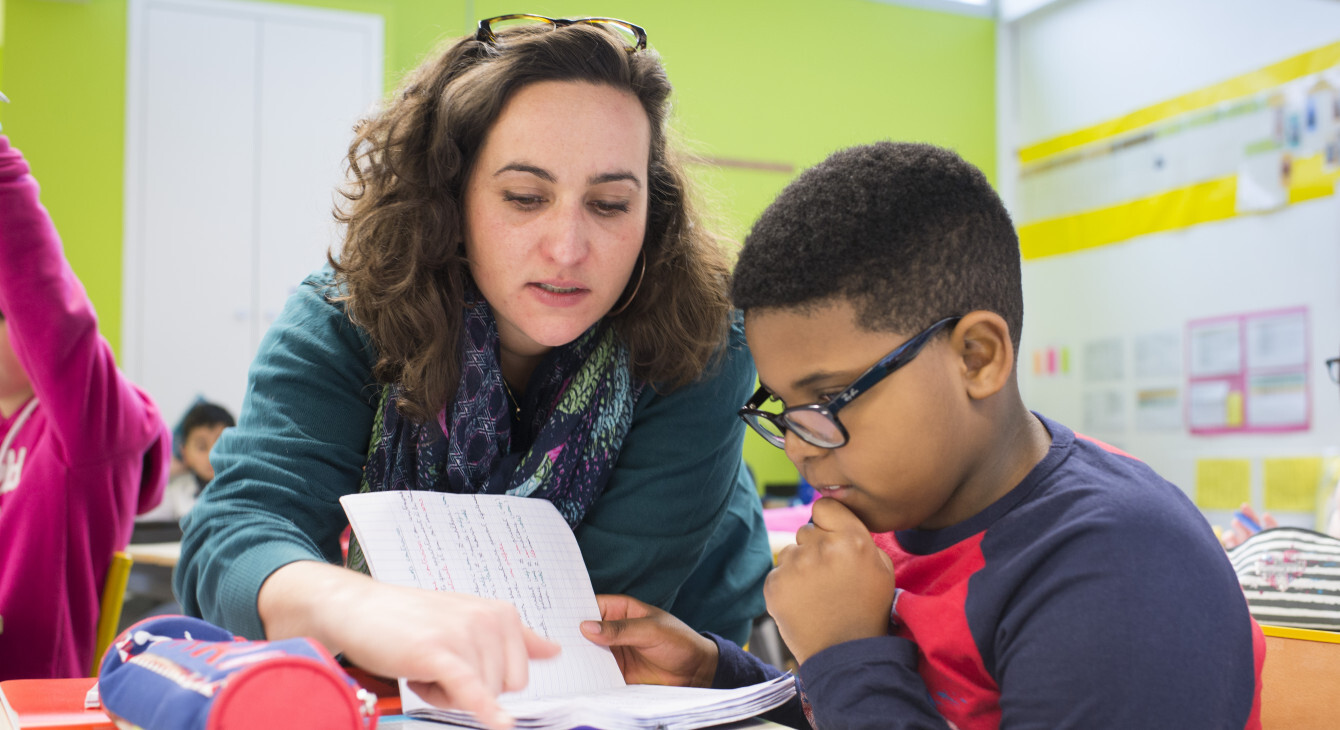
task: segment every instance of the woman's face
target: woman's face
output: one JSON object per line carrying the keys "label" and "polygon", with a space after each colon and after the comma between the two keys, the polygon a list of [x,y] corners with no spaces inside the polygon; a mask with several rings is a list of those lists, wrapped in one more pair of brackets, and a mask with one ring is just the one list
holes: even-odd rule
{"label": "woman's face", "polygon": [[546,81],[524,86],[509,99],[481,148],[465,192],[465,248],[473,278],[495,314],[504,357],[536,358],[554,347],[571,342],[613,308],[628,283],[643,242],[647,216],[650,125],[635,95],[606,85]]}

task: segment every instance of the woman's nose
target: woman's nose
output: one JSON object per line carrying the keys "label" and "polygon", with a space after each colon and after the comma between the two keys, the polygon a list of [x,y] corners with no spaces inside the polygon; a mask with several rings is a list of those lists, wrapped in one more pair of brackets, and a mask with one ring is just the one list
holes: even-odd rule
{"label": "woman's nose", "polygon": [[570,205],[555,206],[551,213],[548,227],[545,233],[546,238],[543,244],[547,256],[556,263],[562,266],[574,265],[585,258],[589,250],[589,232],[584,207],[575,203]]}

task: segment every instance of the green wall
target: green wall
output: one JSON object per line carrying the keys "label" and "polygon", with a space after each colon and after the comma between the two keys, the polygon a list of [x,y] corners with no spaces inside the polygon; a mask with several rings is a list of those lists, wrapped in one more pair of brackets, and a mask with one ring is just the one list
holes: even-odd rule
{"label": "green wall", "polygon": [[[861,0],[776,0],[772,2],[614,0],[517,3],[513,0],[299,0],[296,4],[381,14],[386,19],[386,90],[439,39],[466,31],[467,19],[523,11],[554,16],[603,15],[625,18],[646,27],[652,47],[661,53],[677,90],[676,124],[688,148],[702,156],[788,165],[792,173],[694,166],[704,201],[727,233],[736,239],[794,174],[839,147],[887,138],[926,141],[953,147],[995,179],[994,21]],[[80,4],[39,0],[1,0],[0,87],[14,103],[0,113],[7,135],[25,152],[43,186],[43,198],[62,233],[68,257],[98,309],[102,331],[116,348],[121,330],[121,278],[127,0],[89,0]],[[762,484],[795,481],[795,472],[782,453],[750,435],[745,451]]]}

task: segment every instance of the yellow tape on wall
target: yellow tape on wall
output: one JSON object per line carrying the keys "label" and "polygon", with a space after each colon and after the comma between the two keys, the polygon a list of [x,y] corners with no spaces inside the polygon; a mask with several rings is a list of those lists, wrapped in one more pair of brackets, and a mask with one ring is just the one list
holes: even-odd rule
{"label": "yellow tape on wall", "polygon": [[[1095,248],[1141,236],[1236,217],[1237,178],[1230,175],[1102,208],[1024,224],[1018,228],[1023,256],[1027,260]],[[1121,117],[1026,147],[1019,154],[1021,164],[1035,163],[1095,143],[1106,142],[1184,114],[1267,91],[1287,83],[1340,65],[1340,41],[1185,95],[1133,112]],[[1293,160],[1286,204],[1294,204],[1333,195],[1340,176],[1340,167],[1324,165],[1323,154]]]}
{"label": "yellow tape on wall", "polygon": [[[1237,176],[1226,176],[1108,207],[1023,225],[1018,230],[1023,259],[1029,260],[1108,245],[1140,236],[1187,227],[1192,225],[1236,217]],[[1326,171],[1322,154],[1294,160],[1288,192],[1288,203],[1293,204],[1332,195],[1340,176],[1340,167]]]}
{"label": "yellow tape on wall", "polygon": [[1133,131],[1195,110],[1258,93],[1308,75],[1316,73],[1340,64],[1340,41],[1284,60],[1263,68],[1093,126],[1024,147],[1019,153],[1020,163],[1027,164],[1079,147]]}
{"label": "yellow tape on wall", "polygon": [[1107,245],[1139,236],[1236,216],[1236,176],[1227,176],[1100,209],[1023,225],[1018,229],[1022,255],[1025,261]]}

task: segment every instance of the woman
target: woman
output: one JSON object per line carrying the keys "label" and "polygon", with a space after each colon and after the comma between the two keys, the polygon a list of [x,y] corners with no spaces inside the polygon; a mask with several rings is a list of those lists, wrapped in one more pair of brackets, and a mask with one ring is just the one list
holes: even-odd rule
{"label": "woman", "polygon": [[508,18],[482,21],[477,36],[457,41],[415,70],[383,112],[362,124],[350,148],[351,184],[340,218],[348,227],[341,258],[303,284],[260,347],[238,427],[227,431],[213,451],[216,480],[184,522],[183,557],[174,582],[185,609],[249,637],[312,636],[371,672],[409,678],[426,701],[471,709],[496,725],[506,724],[492,696],[525,685],[527,657],[550,656],[557,648],[520,625],[515,609],[476,598],[375,584],[364,575],[336,566],[344,519],[337,497],[364,489],[425,489],[516,494],[554,501],[576,533],[597,592],[628,593],[675,613],[694,627],[745,640],[751,618],[762,613],[761,583],[771,563],[757,498],[741,457],[742,429],[733,412],[750,395],[755,371],[728,309],[726,260],[687,206],[684,175],[666,150],[669,83],[641,28],[617,20],[553,21],[527,16],[519,27],[498,29]]}

